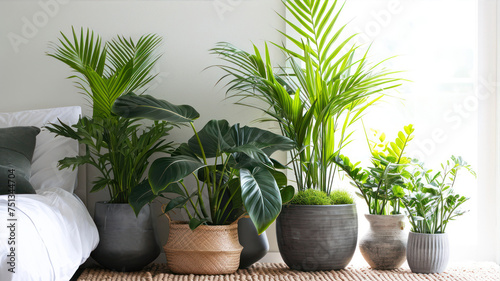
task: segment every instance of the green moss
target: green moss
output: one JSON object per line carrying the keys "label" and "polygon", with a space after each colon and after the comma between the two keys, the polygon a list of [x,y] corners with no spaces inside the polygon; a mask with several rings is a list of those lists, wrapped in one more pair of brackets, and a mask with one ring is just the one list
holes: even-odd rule
{"label": "green moss", "polygon": [[345,204],[353,204],[354,200],[353,196],[347,191],[345,190],[333,190],[330,195],[330,198],[332,202],[332,204],[336,205]]}
{"label": "green moss", "polygon": [[303,191],[299,191],[295,196],[290,203],[292,204],[301,205],[332,205],[332,203],[330,197],[325,193],[319,190],[311,189],[310,189]]}

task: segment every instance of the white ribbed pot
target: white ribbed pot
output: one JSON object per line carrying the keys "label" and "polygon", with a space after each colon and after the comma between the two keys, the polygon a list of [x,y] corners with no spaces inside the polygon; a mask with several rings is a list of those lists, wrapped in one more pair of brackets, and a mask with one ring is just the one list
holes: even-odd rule
{"label": "white ribbed pot", "polygon": [[447,233],[439,234],[427,234],[410,232],[408,237],[407,252],[407,258],[408,264],[412,272],[417,273],[442,273],[446,268],[450,257],[449,250],[449,239]]}

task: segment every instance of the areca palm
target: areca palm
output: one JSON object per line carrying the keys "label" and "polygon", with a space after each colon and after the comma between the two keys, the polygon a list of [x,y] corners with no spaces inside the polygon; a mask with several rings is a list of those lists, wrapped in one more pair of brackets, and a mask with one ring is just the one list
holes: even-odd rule
{"label": "areca palm", "polygon": [[316,188],[329,193],[332,187],[336,167],[333,160],[348,143],[353,132],[352,127],[362,116],[365,110],[383,96],[385,91],[400,85],[401,79],[392,77],[395,73],[381,68],[379,63],[370,65],[367,60],[368,50],[357,59],[358,47],[352,41],[355,35],[342,39],[345,25],[335,28],[342,9],[336,1],[308,0],[283,0],[284,4],[295,20],[293,21],[281,16],[288,26],[299,34],[301,38],[295,38],[288,34],[281,32],[291,43],[290,47],[272,43],[283,51],[287,57],[288,67],[273,68],[267,44],[263,56],[256,46],[252,54],[226,43],[219,43],[211,52],[218,55],[229,64],[219,66],[227,73],[223,78],[229,78],[227,92],[229,96],[241,98],[238,103],[248,105],[247,98],[255,98],[267,103],[268,107],[264,108],[260,107],[269,117],[262,120],[278,121],[283,134],[295,141],[296,147],[291,153],[298,190]]}
{"label": "areca palm", "polygon": [[121,36],[104,43],[100,37],[90,30],[81,30],[79,34],[73,29],[70,37],[62,33],[58,43],[51,44],[53,51],[48,54],[69,66],[75,73],[67,78],[74,80],[81,93],[86,95],[93,109],[93,118],[81,117],[78,123],[72,126],[65,124],[51,124],[47,129],[57,135],[75,139],[87,146],[84,155],[66,158],[59,162],[61,168],[73,168],[86,164],[94,166],[102,174],[93,183],[92,192],[107,188],[110,194],[110,203],[127,203],[132,189],[143,182],[150,156],[156,152],[168,152],[173,147],[163,139],[172,127],[168,122],[157,121],[143,130],[138,118],[130,119],[121,117],[113,113],[111,109],[117,98],[131,92],[144,88],[157,75],[151,74],[154,66],[160,57],[155,51],[161,42],[160,36],[152,34],[144,35],[136,42]]}
{"label": "areca palm", "polygon": [[48,55],[57,59],[71,67],[76,74],[67,78],[75,80],[77,86],[90,100],[93,107],[93,117],[111,117],[111,108],[115,100],[121,95],[141,89],[149,83],[156,75],[151,74],[152,69],[160,57],[155,51],[162,40],[159,36],[152,34],[142,36],[136,43],[131,39],[120,36],[104,44],[99,36],[89,29],[84,32],[83,27],[79,34],[72,28],[72,36],[68,37],[62,33],[58,44],[52,43],[53,52],[49,52]]}

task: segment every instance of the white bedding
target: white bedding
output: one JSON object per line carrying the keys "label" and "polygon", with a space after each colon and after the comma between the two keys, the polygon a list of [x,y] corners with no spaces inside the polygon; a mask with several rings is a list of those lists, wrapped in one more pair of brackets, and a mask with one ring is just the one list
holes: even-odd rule
{"label": "white bedding", "polygon": [[0,281],[68,281],[81,264],[89,257],[91,251],[97,246],[99,239],[97,229],[84,204],[74,195],[60,188],[46,188],[48,189],[37,190],[37,194],[16,195],[15,202],[16,207],[15,236],[15,273],[9,272],[9,259],[10,248],[14,245],[8,245],[10,232],[8,225],[14,221],[8,221],[8,199],[6,195],[0,196]]}

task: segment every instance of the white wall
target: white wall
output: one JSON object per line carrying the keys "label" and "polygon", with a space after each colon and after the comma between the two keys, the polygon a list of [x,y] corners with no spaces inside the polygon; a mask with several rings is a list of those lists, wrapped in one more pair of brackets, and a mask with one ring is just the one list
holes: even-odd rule
{"label": "white wall", "polygon": [[[161,49],[164,53],[156,71],[160,73],[148,94],[179,104],[190,104],[200,112],[201,118],[195,124],[200,128],[210,119],[227,119],[231,123],[239,122],[248,124],[258,116],[259,112],[240,106],[233,105],[231,100],[224,102],[225,92],[215,83],[220,79],[222,72],[215,68],[203,70],[207,67],[222,62],[207,52],[218,41],[227,41],[248,50],[252,43],[262,47],[264,40],[279,42],[281,38],[276,29],[284,30],[284,25],[275,12],[284,13],[284,8],[279,0],[208,0],[200,1],[178,0],[150,1],[77,1],[61,0],[17,1],[0,1],[0,112],[73,105],[81,105],[87,115],[91,111],[83,96],[78,94],[71,81],[64,78],[71,74],[67,66],[44,54],[49,50],[48,43],[57,40],[60,31],[69,34],[72,25],[78,28],[88,26],[107,40],[117,34],[136,38],[147,33],[157,33],[165,39]],[[177,142],[185,141],[192,133],[187,130],[175,130],[169,138]],[[91,213],[95,201],[106,199],[106,193],[89,194]],[[158,218],[162,243],[166,242],[166,219]],[[273,225],[268,234],[273,250],[277,251]],[[282,63],[283,57],[278,53],[272,53],[276,63]],[[90,172],[88,178],[90,182],[94,173]]]}

